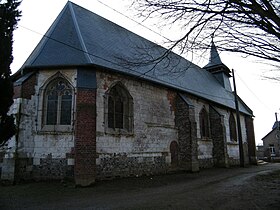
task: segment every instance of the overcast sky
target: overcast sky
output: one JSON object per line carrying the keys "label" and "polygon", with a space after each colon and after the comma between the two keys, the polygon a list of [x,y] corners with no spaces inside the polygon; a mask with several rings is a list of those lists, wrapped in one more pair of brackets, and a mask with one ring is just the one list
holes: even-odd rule
{"label": "overcast sky", "polygon": [[[261,64],[256,58],[242,58],[240,55],[223,52],[220,55],[222,62],[230,68],[235,70],[236,76],[237,90],[238,94],[249,107],[253,110],[255,117],[254,123],[255,127],[256,144],[262,143],[261,138],[271,131],[275,118],[275,112],[280,113],[280,81],[276,81],[264,79],[263,75],[271,76],[275,73],[270,65]],[[67,0],[23,0],[20,7],[22,11],[22,16],[19,25],[14,34],[14,61],[11,67],[13,73],[18,70],[38,43],[67,2]],[[132,0],[102,0],[103,4],[97,0],[71,0],[75,3],[136,33],[139,35],[159,44],[163,44],[164,38],[131,20],[120,13],[124,14],[137,21],[141,21],[135,15],[136,13],[128,7]],[[141,23],[166,37],[171,38],[180,33],[179,31],[160,30],[155,26],[156,20],[143,22]],[[208,63],[208,56],[201,58],[198,54],[195,60],[194,58],[194,63],[202,67]],[[280,117],[278,114],[278,120]]]}

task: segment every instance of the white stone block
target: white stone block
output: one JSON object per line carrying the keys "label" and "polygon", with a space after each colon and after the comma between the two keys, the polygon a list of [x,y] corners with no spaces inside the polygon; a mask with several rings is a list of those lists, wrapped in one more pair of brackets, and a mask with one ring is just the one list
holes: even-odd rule
{"label": "white stone block", "polygon": [[96,161],[96,165],[100,165],[100,161],[101,162],[100,158],[97,158]]}
{"label": "white stone block", "polygon": [[165,159],[166,163],[171,164],[171,156],[166,156],[166,161]]}
{"label": "white stone block", "polygon": [[40,158],[33,158],[33,165],[40,165]]}
{"label": "white stone block", "polygon": [[75,162],[74,158],[68,158],[67,161],[67,165],[73,166],[75,163]]}

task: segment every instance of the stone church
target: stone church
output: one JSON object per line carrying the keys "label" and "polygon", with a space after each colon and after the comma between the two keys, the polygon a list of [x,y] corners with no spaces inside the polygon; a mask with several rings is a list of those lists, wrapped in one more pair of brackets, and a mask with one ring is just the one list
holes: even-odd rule
{"label": "stone church", "polygon": [[[210,51],[210,61],[205,67],[201,68],[180,56],[125,29],[71,2],[68,2],[20,70],[13,75],[14,83],[14,103],[11,110],[19,127],[18,134],[11,139],[6,150],[1,152],[1,180],[27,180],[72,179],[78,185],[87,186],[98,180],[113,178],[167,173],[171,171],[198,171],[203,168],[239,165],[239,152],[234,95],[230,83],[231,72],[227,66],[223,64],[213,42]],[[253,113],[239,97],[240,116],[245,164],[256,164]]]}

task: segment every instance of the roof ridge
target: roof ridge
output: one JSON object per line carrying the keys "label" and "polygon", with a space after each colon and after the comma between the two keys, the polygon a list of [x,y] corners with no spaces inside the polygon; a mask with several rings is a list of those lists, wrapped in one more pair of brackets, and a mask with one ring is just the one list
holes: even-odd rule
{"label": "roof ridge", "polygon": [[[65,67],[96,66],[112,70],[112,72],[127,74],[138,78],[140,77],[148,81],[173,88],[225,106],[234,109],[234,101],[233,94],[221,86],[217,80],[207,69],[203,69],[185,58],[171,51],[168,56],[154,62],[149,62],[149,59],[159,58],[164,54],[167,49],[101,16],[70,1],[68,1],[64,8],[49,29],[43,38],[29,57],[22,68],[36,68]],[[248,115],[253,115],[242,103],[241,111]],[[132,61],[132,64],[127,63],[126,61]],[[133,60],[136,65],[133,66]],[[137,64],[142,61],[139,65]]]}
{"label": "roof ridge", "polygon": [[83,37],[81,33],[80,29],[76,16],[75,12],[72,5],[73,4],[70,0],[69,2],[68,0],[67,5],[69,5],[69,10],[70,8],[71,15],[74,25],[76,32],[80,42],[82,48],[86,58],[90,64],[91,62],[92,64],[92,60],[90,56],[89,57],[89,53],[84,41]]}

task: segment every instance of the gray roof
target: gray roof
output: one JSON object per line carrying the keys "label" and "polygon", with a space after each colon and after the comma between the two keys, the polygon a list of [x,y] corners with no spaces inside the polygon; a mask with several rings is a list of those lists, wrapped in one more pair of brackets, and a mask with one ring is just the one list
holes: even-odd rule
{"label": "gray roof", "polygon": [[[229,91],[223,88],[212,74],[176,54],[172,52],[168,53],[167,56],[163,56],[168,50],[139,36],[114,23],[107,20],[73,3],[68,1],[66,5],[37,46],[23,65],[22,68],[26,68],[60,66],[69,66],[98,65],[116,72],[124,73],[135,76],[189,93],[230,108],[235,108],[234,95]],[[240,111],[247,114],[252,115],[252,111],[240,103]]]}
{"label": "gray roof", "polygon": [[213,39],[212,38],[210,54],[209,63],[205,66],[203,68],[212,73],[222,72],[226,74],[228,76],[226,77],[231,77],[230,73],[231,73],[228,67],[223,63],[222,62],[217,49],[214,43]]}
{"label": "gray roof", "polygon": [[272,130],[276,129],[277,127],[279,130],[280,126],[280,121],[275,121],[274,126],[273,124]]}

